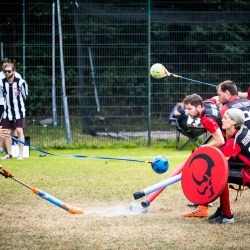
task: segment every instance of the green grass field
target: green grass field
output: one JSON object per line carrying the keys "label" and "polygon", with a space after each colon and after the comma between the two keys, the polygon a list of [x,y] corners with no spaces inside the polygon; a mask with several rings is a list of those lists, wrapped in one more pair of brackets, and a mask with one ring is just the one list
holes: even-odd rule
{"label": "green grass field", "polygon": [[[182,191],[180,182],[169,186],[151,205],[148,213],[144,214],[131,213],[128,208],[132,204],[140,204],[141,200],[135,202],[132,194],[165,179],[166,176],[190,155],[190,150],[180,152],[173,149],[146,147],[129,149],[105,149],[61,150],[49,152],[61,154],[79,154],[91,156],[105,156],[129,158],[148,161],[159,155],[167,156],[171,166],[167,173],[159,175],[152,170],[150,164],[124,161],[89,159],[80,159],[57,156],[39,157],[39,153],[32,150],[30,158],[20,161],[16,159],[1,161],[1,165],[9,171],[18,179],[32,186],[40,189],[73,206],[78,206],[84,210],[84,214],[80,215],[71,214],[36,195],[32,191],[9,178],[0,177],[1,197],[0,195],[1,208],[0,249],[123,249],[249,249],[250,241],[250,233],[249,229],[250,219],[250,190],[244,191],[235,203],[236,192],[231,190],[231,200],[236,222],[229,225],[209,225],[206,218],[184,218],[179,215],[190,208],[186,206],[188,202]],[[213,214],[219,203],[215,200],[209,214]]]}

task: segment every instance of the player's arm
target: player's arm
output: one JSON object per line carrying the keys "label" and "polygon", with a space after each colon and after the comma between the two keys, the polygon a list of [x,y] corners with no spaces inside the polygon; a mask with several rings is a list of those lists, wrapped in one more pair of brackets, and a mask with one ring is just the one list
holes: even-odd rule
{"label": "player's arm", "polygon": [[238,96],[241,98],[249,99],[250,101],[250,86],[247,91],[248,92],[238,92]]}
{"label": "player's arm", "polygon": [[3,82],[1,78],[0,81],[0,97],[3,97],[4,93],[3,86]]}
{"label": "player's arm", "polygon": [[206,145],[215,147],[219,147],[223,145],[225,142],[224,138],[220,129],[221,128],[217,128],[215,132],[211,133],[212,137],[212,140],[208,143]]}
{"label": "player's arm", "polygon": [[243,98],[247,99],[248,95],[248,93],[246,92],[238,92],[238,96],[241,98]]}
{"label": "player's arm", "polygon": [[203,116],[201,119],[201,123],[206,130],[212,135],[212,140],[207,144],[206,145],[212,146],[214,147],[218,147],[222,146],[225,142],[225,140],[223,136],[222,132],[217,122],[214,118],[210,117]]}
{"label": "player's arm", "polygon": [[231,138],[227,140],[225,145],[222,149],[222,151],[228,161],[232,156],[234,158],[235,157],[242,151],[240,147],[237,143],[234,142],[235,139],[233,138]]}
{"label": "player's arm", "polygon": [[22,94],[25,99],[26,100],[28,96],[28,85],[25,80],[21,79],[21,90]]}
{"label": "player's arm", "polygon": [[10,132],[8,129],[3,129],[1,125],[0,128],[0,137],[5,138],[8,136],[9,136]]}

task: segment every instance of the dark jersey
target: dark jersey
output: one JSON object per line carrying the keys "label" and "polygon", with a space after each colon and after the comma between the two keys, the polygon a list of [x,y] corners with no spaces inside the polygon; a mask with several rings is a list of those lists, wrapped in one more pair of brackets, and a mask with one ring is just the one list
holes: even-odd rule
{"label": "dark jersey", "polygon": [[239,160],[240,159],[249,166],[250,166],[250,151],[249,153],[250,147],[250,130],[248,128],[244,128],[242,132],[236,139],[236,143],[238,144],[241,149],[241,151],[238,155]]}
{"label": "dark jersey", "polygon": [[215,120],[220,128],[222,127],[221,117],[220,114],[220,110],[218,106],[212,102],[204,102],[204,111],[202,115],[202,117],[204,116],[212,118]]}
{"label": "dark jersey", "polygon": [[[227,107],[228,108],[223,108],[224,112],[228,109],[233,108],[237,108],[243,111],[245,118],[245,126],[249,128],[250,130],[250,100],[241,98],[240,99],[236,99],[227,103],[223,105]],[[221,114],[224,115],[224,114],[225,113]]]}

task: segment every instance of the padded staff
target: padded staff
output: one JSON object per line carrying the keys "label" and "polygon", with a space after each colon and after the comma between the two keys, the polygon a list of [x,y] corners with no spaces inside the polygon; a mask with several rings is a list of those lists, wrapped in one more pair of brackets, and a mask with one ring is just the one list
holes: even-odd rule
{"label": "padded staff", "polygon": [[170,77],[179,78],[188,81],[194,82],[200,84],[206,85],[209,86],[216,87],[216,85],[210,83],[194,80],[190,78],[185,77],[175,74],[169,72],[164,66],[165,65],[159,64],[161,63],[156,63],[151,66],[150,72],[151,76],[157,79],[159,79],[167,76]]}
{"label": "padded staff", "polygon": [[11,173],[0,166],[0,174],[4,176],[6,178],[10,178],[17,182],[33,191],[33,193],[37,194],[38,195],[44,199],[65,210],[73,214],[83,214],[83,210],[81,208],[70,206],[60,200],[45,192],[39,189],[35,188],[34,188],[23,182],[15,178]]}
{"label": "padded staff", "polygon": [[168,179],[158,183],[154,185],[144,189],[144,190],[139,191],[133,194],[135,200],[136,199],[142,198],[142,197],[160,189],[164,188],[181,180],[181,175],[182,175],[181,173]]}
{"label": "padded staff", "polygon": [[[161,192],[167,187],[164,187],[154,192],[147,197],[147,199],[143,200],[141,203],[142,207],[149,207],[152,201],[154,201],[154,200],[157,196],[161,194]],[[179,174],[183,170],[184,164],[185,166],[186,161],[182,163],[181,163],[178,168],[173,171],[167,178],[169,178]],[[201,144],[199,147],[203,146],[204,145],[208,142],[209,142],[212,137],[212,135],[209,135]]]}

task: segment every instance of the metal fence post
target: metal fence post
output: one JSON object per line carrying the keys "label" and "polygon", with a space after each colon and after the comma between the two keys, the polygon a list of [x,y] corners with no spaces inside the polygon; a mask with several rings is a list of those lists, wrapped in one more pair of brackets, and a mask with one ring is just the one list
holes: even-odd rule
{"label": "metal fence post", "polygon": [[67,143],[71,143],[71,139],[70,124],[69,119],[68,106],[66,93],[65,86],[65,78],[64,65],[63,52],[63,48],[62,43],[63,45],[62,39],[61,20],[60,4],[60,0],[57,0],[58,22],[60,47],[60,58],[61,66],[62,84],[62,89],[63,103],[65,123],[66,129]]}
{"label": "metal fence post", "polygon": [[[151,142],[151,88],[150,73],[148,73],[148,143],[150,146]],[[151,29],[151,10],[150,6],[150,2],[152,1],[148,0],[148,72],[150,72],[151,56],[151,33],[150,35]]]}

